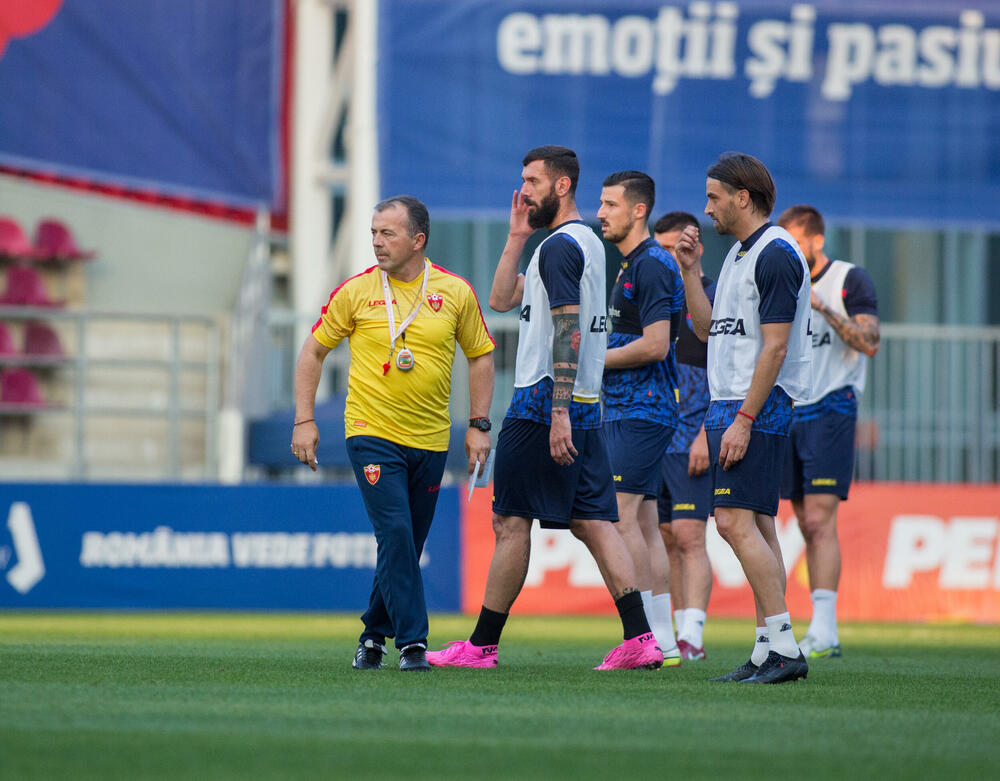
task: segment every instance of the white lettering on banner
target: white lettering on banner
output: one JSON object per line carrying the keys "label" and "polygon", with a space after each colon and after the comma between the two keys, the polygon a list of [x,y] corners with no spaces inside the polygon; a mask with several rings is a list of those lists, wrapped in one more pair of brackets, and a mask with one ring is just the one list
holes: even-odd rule
{"label": "white lettering on banner", "polygon": [[[178,532],[161,525],[150,533],[88,531],[83,534],[81,542],[80,563],[83,567],[132,568],[224,568],[228,567],[265,569],[352,568],[370,569],[376,567],[377,543],[372,533],[237,532],[230,535],[223,532]],[[430,560],[426,547],[419,560],[420,567],[426,567]]]}
{"label": "white lettering on banner", "polygon": [[886,588],[899,589],[910,587],[914,573],[938,571],[938,585],[943,589],[975,589],[1000,588],[1000,555],[998,535],[999,520],[995,517],[953,517],[948,521],[931,515],[899,515],[892,519],[883,574],[883,584]]}
{"label": "white lettering on banner", "polygon": [[266,533],[234,533],[231,539],[234,566],[241,568],[249,567],[264,568],[302,568],[308,565],[310,534]]}
{"label": "white lettering on banner", "polygon": [[732,2],[718,2],[713,22],[711,3],[694,2],[687,20],[677,8],[663,6],[655,20],[636,15],[623,16],[613,24],[601,14],[546,14],[541,16],[520,12],[505,16],[497,30],[497,55],[501,68],[516,75],[546,74],[607,75],[612,72],[625,77],[640,77],[655,71],[653,89],[658,95],[672,92],[680,76],[696,78],[731,78],[735,72],[734,56],[738,7]]}
{"label": "white lettering on banner", "polygon": [[148,568],[165,567],[169,568],[184,567],[227,567],[230,563],[228,537],[225,533],[176,532],[169,527],[161,526],[149,533],[88,531],[83,534],[80,557],[80,564],[84,567],[135,567]]}
{"label": "white lettering on banner", "polygon": [[811,6],[795,5],[791,10],[792,23],[768,20],[761,21],[751,27],[748,36],[748,45],[754,56],[747,61],[744,72],[750,80],[750,94],[759,98],[768,97],[773,91],[779,77],[794,82],[808,82],[812,76],[812,58],[815,12]]}
{"label": "white lettering on banner", "polygon": [[376,542],[374,536],[369,534],[334,533],[336,534],[314,534],[311,557],[311,566],[318,567],[330,566],[334,568],[361,567],[374,567],[376,559]]}
{"label": "white lettering on banner", "polygon": [[[497,30],[497,59],[506,72],[522,76],[535,74],[637,77],[652,76],[651,88],[655,94],[669,94],[681,79],[732,79],[737,73],[736,61],[738,5],[733,2],[713,3],[697,0],[689,5],[687,17],[679,7],[661,6],[655,18],[631,14],[614,20],[601,14],[535,14],[519,12],[504,16]],[[827,47],[824,72],[820,76],[820,95],[830,101],[847,101],[855,86],[870,80],[879,85],[933,88],[949,87],[1000,89],[1000,29],[986,29],[984,14],[975,10],[962,10],[957,27],[935,25],[920,29],[904,24],[871,25],[863,22],[831,22],[826,29]],[[748,60],[743,64],[751,95],[760,99],[771,95],[778,81],[807,82],[814,78],[815,46],[816,9],[811,4],[793,4],[788,19],[761,19],[747,29]]]}
{"label": "white lettering on banner", "polygon": [[[531,555],[525,582],[526,587],[539,587],[543,585],[548,572],[569,569],[567,580],[569,586],[581,588],[604,586],[604,582],[596,563],[586,546],[567,531],[542,529],[533,524],[531,534]],[[736,588],[748,585],[742,567],[729,545],[719,535],[716,528],[714,518],[710,518],[706,532],[706,546],[715,576],[721,587]],[[776,518],[776,530],[786,569],[788,572],[804,552],[805,544],[796,521],[794,517],[783,522]]]}

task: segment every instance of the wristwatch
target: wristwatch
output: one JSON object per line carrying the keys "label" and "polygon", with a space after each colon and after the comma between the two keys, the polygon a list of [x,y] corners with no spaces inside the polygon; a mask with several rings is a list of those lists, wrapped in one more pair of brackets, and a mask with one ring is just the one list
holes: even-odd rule
{"label": "wristwatch", "polygon": [[492,427],[490,419],[486,417],[478,417],[469,419],[469,426],[477,429],[483,432],[490,432]]}

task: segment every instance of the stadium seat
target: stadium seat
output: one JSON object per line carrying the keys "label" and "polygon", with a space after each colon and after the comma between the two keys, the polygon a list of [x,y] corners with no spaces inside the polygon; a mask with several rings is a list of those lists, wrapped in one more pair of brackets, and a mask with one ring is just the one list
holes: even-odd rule
{"label": "stadium seat", "polygon": [[21,368],[9,368],[0,372],[0,403],[30,407],[36,407],[47,406],[42,395],[37,378],[30,370]]}
{"label": "stadium seat", "polygon": [[24,354],[28,356],[35,356],[57,358],[61,358],[65,355],[60,343],[58,335],[52,328],[42,322],[27,322],[24,338]]}
{"label": "stadium seat", "polygon": [[95,256],[95,252],[81,250],[77,245],[69,227],[60,221],[52,218],[40,221],[36,228],[35,247],[36,257],[46,260],[91,260]]}
{"label": "stadium seat", "polygon": [[18,355],[18,351],[13,339],[5,323],[0,322],[0,356],[14,356]]}
{"label": "stadium seat", "polygon": [[18,260],[36,259],[37,254],[18,223],[14,219],[7,217],[0,217],[0,257]]}
{"label": "stadium seat", "polygon": [[0,305],[55,307],[62,306],[64,302],[53,301],[48,296],[42,278],[34,268],[14,265],[7,268],[6,280],[7,284],[5,293],[0,298]]}

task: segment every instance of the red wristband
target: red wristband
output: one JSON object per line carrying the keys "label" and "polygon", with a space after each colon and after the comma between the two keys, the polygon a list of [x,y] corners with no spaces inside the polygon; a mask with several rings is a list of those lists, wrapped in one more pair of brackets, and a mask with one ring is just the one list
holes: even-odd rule
{"label": "red wristband", "polygon": [[756,418],[740,409],[738,411],[737,409],[737,414],[742,415],[747,418],[751,420],[754,424],[756,422]]}
{"label": "red wristband", "polygon": [[309,418],[311,419],[306,419],[293,423],[293,427],[302,424],[309,422],[314,422],[315,418]]}

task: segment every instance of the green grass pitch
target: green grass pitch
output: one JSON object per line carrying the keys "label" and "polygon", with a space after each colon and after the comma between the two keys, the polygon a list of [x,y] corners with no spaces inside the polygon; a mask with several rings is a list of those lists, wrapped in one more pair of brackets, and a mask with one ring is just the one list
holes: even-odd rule
{"label": "green grass pitch", "polygon": [[[0,614],[0,779],[265,778],[404,779],[661,779],[738,778],[797,779],[1000,778],[1000,627],[845,624],[841,631],[844,658],[813,663],[807,681],[771,687],[708,683],[707,679],[745,661],[753,638],[750,622],[709,618],[705,636],[709,659],[670,670],[598,673],[590,670],[621,637],[614,618],[512,617],[502,640],[498,670],[435,670],[427,674],[401,674],[392,649],[381,672],[358,672],[349,667],[361,623],[353,616],[266,614]],[[473,618],[435,615],[431,621],[431,647],[469,635]]]}

